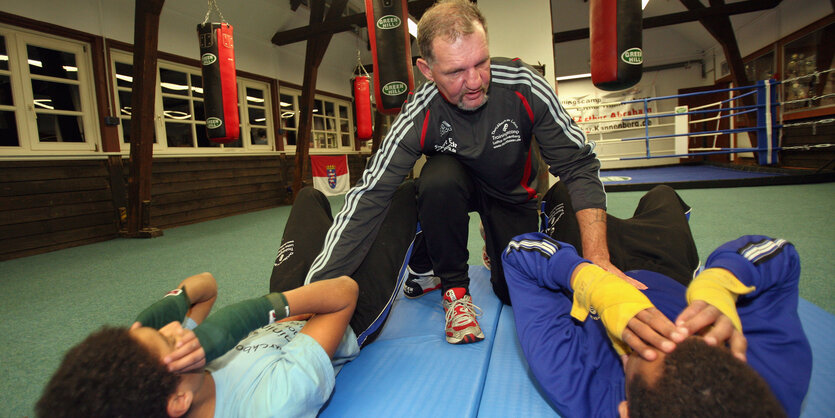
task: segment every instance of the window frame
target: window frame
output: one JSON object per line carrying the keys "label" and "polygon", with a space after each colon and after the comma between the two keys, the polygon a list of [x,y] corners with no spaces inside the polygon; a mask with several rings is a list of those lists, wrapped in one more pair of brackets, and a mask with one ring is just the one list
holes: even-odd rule
{"label": "window frame", "polygon": [[[165,59],[158,59],[154,111],[154,129],[156,139],[153,146],[155,153],[184,155],[193,154],[218,154],[268,152],[275,150],[276,136],[273,127],[271,85],[267,82],[237,75],[236,79],[238,94],[238,103],[241,147],[228,144],[217,144],[213,146],[199,146],[199,136],[196,130],[205,127],[205,120],[196,119],[195,102],[203,103],[205,98],[195,96],[191,93],[185,95],[163,92],[162,86],[161,71],[166,70],[186,73],[189,86],[192,92],[196,87],[192,85],[192,75],[202,77],[201,68],[190,65]],[[118,136],[122,154],[129,153],[130,144],[124,140],[124,126],[121,121],[127,118],[122,115],[119,91],[132,91],[128,88],[118,86],[116,63],[119,62],[133,66],[133,53],[111,47],[109,63],[112,90],[120,121]],[[169,146],[165,123],[189,124],[192,132],[192,146],[184,147]],[[183,122],[177,122],[165,118],[164,102],[166,98],[185,100],[189,102],[191,120]],[[253,107],[264,110],[266,125],[254,125],[265,128],[267,143],[253,145],[251,135],[253,125],[249,121],[249,113]],[[247,87],[259,89],[263,92],[264,105],[247,105],[246,91]]]}
{"label": "window frame", "polygon": [[[19,28],[0,23],[0,35],[5,39],[9,70],[0,70],[3,75],[9,75],[13,105],[0,105],[0,110],[14,112],[18,136],[18,146],[0,146],[0,155],[6,156],[33,153],[37,154],[53,152],[86,154],[100,150],[101,134],[98,122],[98,112],[92,61],[92,45],[88,42]],[[71,53],[75,56],[76,79],[54,77],[30,73],[27,45],[63,52]],[[32,84],[33,80],[73,85],[78,87],[78,102],[79,110],[62,110],[36,109]],[[79,118],[83,141],[79,142],[53,142],[41,141],[38,126],[38,114],[72,116]]]}
{"label": "window frame", "polygon": [[[348,100],[317,93],[314,97],[314,109],[317,102],[322,104],[322,114],[314,113],[312,121],[309,154],[330,154],[337,153],[342,154],[357,153],[355,146],[357,142],[354,127],[353,104]],[[278,94],[281,107],[281,95],[294,97],[292,107],[286,108],[281,108],[279,116],[282,132],[291,131],[296,131],[297,145],[291,145],[287,143],[287,135],[282,135],[285,152],[295,154],[298,144],[300,122],[299,117],[302,91],[298,88],[281,85]],[[317,135],[323,135],[326,140],[328,134],[333,134],[337,147],[317,147]],[[295,128],[286,128],[281,122],[282,116],[286,112],[294,112]],[[324,110],[328,104],[333,104],[334,116],[328,116]],[[343,134],[348,136],[349,144],[343,146],[342,139]],[[333,120],[334,130],[328,130],[328,120]],[[347,117],[341,117],[340,106],[345,108]],[[322,128],[316,129],[317,119],[322,121]],[[347,131],[343,131],[342,121],[347,122]]]}

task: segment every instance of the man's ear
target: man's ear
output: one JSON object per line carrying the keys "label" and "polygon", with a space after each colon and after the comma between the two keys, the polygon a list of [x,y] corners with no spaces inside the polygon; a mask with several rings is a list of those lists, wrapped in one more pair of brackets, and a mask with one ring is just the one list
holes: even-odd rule
{"label": "man's ear", "polygon": [[429,64],[426,60],[422,58],[417,58],[416,64],[418,68],[424,76],[427,79],[434,82],[434,79],[432,75],[431,68]]}
{"label": "man's ear", "polygon": [[623,418],[628,418],[628,405],[627,401],[623,400],[625,401],[620,402],[618,406],[618,412],[620,417]]}
{"label": "man's ear", "polygon": [[190,390],[182,390],[178,387],[177,391],[174,394],[170,395],[167,406],[167,412],[170,417],[180,417],[186,414],[190,408],[193,400],[193,392]]}

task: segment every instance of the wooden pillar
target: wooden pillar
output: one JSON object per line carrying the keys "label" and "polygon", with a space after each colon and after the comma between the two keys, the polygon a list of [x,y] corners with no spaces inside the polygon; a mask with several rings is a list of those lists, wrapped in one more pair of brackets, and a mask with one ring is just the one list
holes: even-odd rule
{"label": "wooden pillar", "polygon": [[[302,94],[299,105],[301,114],[298,133],[296,153],[296,166],[293,184],[293,198],[299,192],[304,185],[303,180],[307,172],[312,123],[312,112],[314,103],[316,82],[319,67],[332,37],[333,33],[326,33],[307,40],[304,76]],[[310,4],[311,9],[310,20],[310,26],[314,27],[323,25],[324,7],[324,0],[312,0]],[[324,22],[334,21],[340,17],[344,10],[347,0],[334,0],[331,5],[325,18]]]}
{"label": "wooden pillar", "polygon": [[162,230],[150,227],[151,173],[155,132],[154,125],[154,104],[157,68],[159,20],[164,0],[135,0],[135,26],[133,68],[132,108],[130,158],[130,172],[128,186],[129,192],[127,218],[127,230],[123,233],[129,237],[152,237],[162,235]]}

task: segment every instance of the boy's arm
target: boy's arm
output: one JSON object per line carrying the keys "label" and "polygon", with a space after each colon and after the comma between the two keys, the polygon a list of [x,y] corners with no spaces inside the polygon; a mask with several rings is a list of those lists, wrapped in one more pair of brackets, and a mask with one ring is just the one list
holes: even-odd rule
{"label": "boy's arm", "polygon": [[[250,332],[275,320],[279,320],[288,316],[308,313],[315,314],[301,331],[315,339],[331,357],[334,353],[345,331],[356,304],[358,289],[356,282],[346,276],[340,278],[316,282],[282,293],[275,293],[262,297],[241,302],[224,308],[212,315],[192,333],[187,332],[184,339],[177,343],[175,351],[168,355],[164,360],[170,371],[183,372],[193,370],[203,366],[226,352]],[[274,311],[273,319],[268,315]]]}
{"label": "boy's arm", "polygon": [[217,298],[218,289],[216,281],[211,273],[206,272],[188,277],[181,282],[178,288],[186,288],[191,302],[191,305],[186,315],[199,324],[208,316]]}

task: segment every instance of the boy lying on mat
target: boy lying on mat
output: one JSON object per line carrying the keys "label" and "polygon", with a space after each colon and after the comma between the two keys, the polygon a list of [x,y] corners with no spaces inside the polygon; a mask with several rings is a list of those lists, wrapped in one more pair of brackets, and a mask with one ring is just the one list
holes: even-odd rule
{"label": "boy lying on mat", "polygon": [[[798,416],[809,385],[812,361],[811,350],[797,314],[800,262],[794,247],[787,241],[760,236],[746,236],[722,245],[707,258],[706,269],[691,280],[679,280],[698,266],[692,263],[695,247],[686,218],[689,208],[669,187],[660,186],[643,197],[633,218],[625,220],[609,217],[609,224],[624,235],[637,231],[645,242],[638,248],[615,245],[613,261],[624,271],[647,288],[640,290],[582,258],[572,245],[538,232],[514,238],[503,255],[519,340],[530,367],[550,401],[565,417],[618,416],[644,417],[723,416]],[[569,220],[552,218],[548,232],[553,236],[571,238]],[[559,193],[549,193],[547,207],[560,208]]]}
{"label": "boy lying on mat", "polygon": [[[416,217],[414,185],[407,182],[397,191],[380,233],[363,261],[351,275],[302,285],[311,261],[320,251],[332,217],[328,200],[319,192],[308,188],[299,192],[288,219],[270,282],[270,294],[234,304],[208,315],[217,293],[214,279],[208,272],[188,278],[177,289],[141,313],[131,328],[104,327],[70,350],[47,385],[36,407],[39,416],[220,416],[315,416],[333,391],[336,367],[358,356],[360,348],[377,336],[396,294],[399,272],[415,233]],[[196,325],[193,331],[182,328],[181,321]]]}

